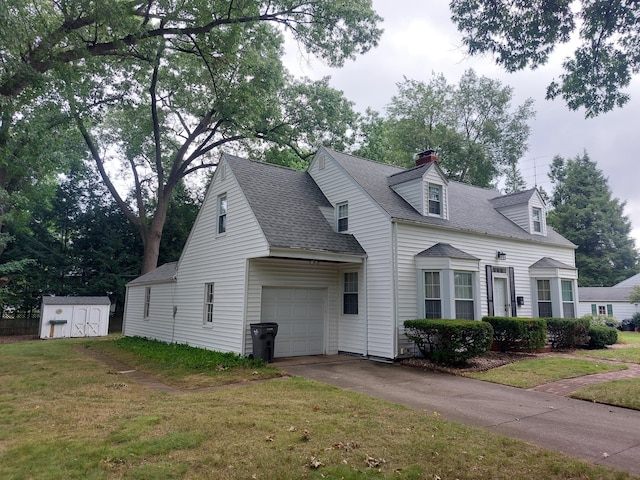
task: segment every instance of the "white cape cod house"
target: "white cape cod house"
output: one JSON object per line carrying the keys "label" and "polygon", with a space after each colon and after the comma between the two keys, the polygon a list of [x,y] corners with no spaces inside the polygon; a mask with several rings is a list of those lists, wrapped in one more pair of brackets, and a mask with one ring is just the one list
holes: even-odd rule
{"label": "white cape cod house", "polygon": [[277,322],[280,327],[275,341],[275,357],[281,357],[345,352],[381,359],[393,359],[412,354],[413,345],[404,337],[403,320],[425,317],[479,319],[485,315],[532,317],[576,317],[577,307],[577,273],[574,260],[575,245],[546,225],[545,203],[536,189],[509,195],[447,180],[430,150],[421,155],[416,167],[408,170],[321,148],[305,172],[223,154],[179,262],[167,264],[128,283],[123,331],[126,336],[139,336],[247,355],[252,354],[250,323]]}

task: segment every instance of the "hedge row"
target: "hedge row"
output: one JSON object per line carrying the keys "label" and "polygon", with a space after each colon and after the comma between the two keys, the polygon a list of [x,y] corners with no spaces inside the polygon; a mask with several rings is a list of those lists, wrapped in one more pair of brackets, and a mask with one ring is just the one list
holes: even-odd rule
{"label": "hedge row", "polygon": [[616,328],[604,326],[591,326],[588,332],[589,338],[588,347],[592,349],[602,349],[609,345],[617,344],[618,336],[618,332]]}
{"label": "hedge row", "polygon": [[437,363],[452,365],[465,363],[469,359],[484,354],[491,348],[493,336],[493,329],[489,323],[470,320],[454,320],[419,319],[415,320],[408,320],[404,322],[406,336],[414,342],[423,356]]}
{"label": "hedge row", "polygon": [[546,344],[546,324],[545,319],[537,318],[493,317],[483,317],[483,321],[491,324],[494,332],[494,343],[500,351],[515,350],[538,350],[544,348]]}
{"label": "hedge row", "polygon": [[562,349],[568,349],[582,347],[589,342],[590,319],[586,318],[571,319],[565,318],[546,318],[548,339],[553,348]]}

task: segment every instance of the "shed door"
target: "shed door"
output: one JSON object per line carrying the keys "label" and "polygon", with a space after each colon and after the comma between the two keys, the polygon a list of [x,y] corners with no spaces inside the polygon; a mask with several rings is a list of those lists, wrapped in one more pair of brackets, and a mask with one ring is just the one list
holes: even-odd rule
{"label": "shed door", "polygon": [[72,318],[71,333],[70,337],[86,337],[99,336],[102,319],[101,316],[101,308],[93,306],[86,307],[84,306],[76,306],[73,311]]}
{"label": "shed door", "polygon": [[261,322],[274,322],[278,324],[278,331],[275,341],[274,357],[285,357],[324,354],[325,289],[262,287]]}

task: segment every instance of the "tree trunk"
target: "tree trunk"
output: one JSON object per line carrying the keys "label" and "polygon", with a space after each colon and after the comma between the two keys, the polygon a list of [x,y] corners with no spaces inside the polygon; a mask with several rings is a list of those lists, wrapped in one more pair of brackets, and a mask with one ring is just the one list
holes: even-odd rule
{"label": "tree trunk", "polygon": [[170,195],[165,190],[164,195],[158,197],[158,204],[153,216],[150,227],[144,232],[140,231],[143,236],[144,248],[142,269],[140,274],[145,274],[157,268],[158,261],[163,229],[165,224]]}

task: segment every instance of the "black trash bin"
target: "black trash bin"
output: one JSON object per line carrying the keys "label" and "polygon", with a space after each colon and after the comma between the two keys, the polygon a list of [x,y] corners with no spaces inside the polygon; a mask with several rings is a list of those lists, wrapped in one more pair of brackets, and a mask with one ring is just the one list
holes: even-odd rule
{"label": "black trash bin", "polygon": [[275,337],[277,334],[278,328],[278,324],[273,322],[251,323],[250,325],[253,347],[253,358],[262,360],[267,363],[272,363],[274,358],[275,342]]}

